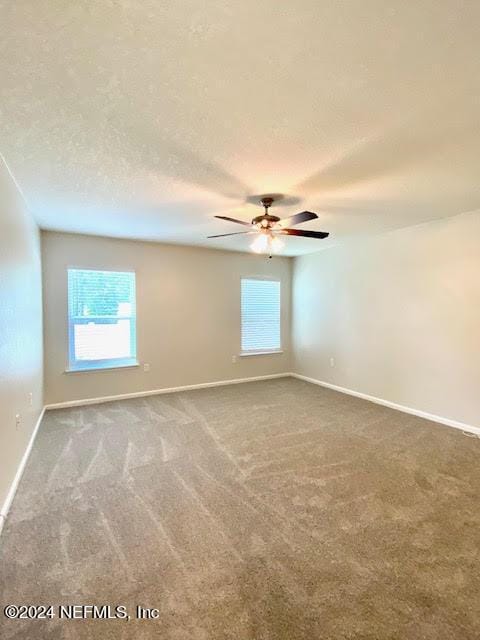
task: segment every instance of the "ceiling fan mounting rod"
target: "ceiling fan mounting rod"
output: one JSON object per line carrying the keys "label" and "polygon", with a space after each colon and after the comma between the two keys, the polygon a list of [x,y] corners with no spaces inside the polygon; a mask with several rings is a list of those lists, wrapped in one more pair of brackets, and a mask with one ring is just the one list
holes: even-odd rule
{"label": "ceiling fan mounting rod", "polygon": [[268,214],[268,208],[273,204],[274,200],[272,197],[271,197],[266,196],[261,198],[261,202],[265,209],[265,214]]}

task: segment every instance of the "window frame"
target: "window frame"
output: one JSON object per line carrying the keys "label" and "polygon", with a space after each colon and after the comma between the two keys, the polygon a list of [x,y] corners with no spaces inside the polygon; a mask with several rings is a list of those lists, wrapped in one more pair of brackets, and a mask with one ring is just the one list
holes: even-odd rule
{"label": "window frame", "polygon": [[[280,277],[267,275],[241,275],[239,284],[240,316],[240,345],[239,356],[244,357],[264,355],[280,354],[284,352],[283,345],[282,322],[282,281]],[[278,348],[270,349],[266,348],[251,350],[243,350],[242,345],[243,320],[242,315],[242,280],[255,280],[277,282],[279,285],[279,332],[280,344]]]}
{"label": "window frame", "polygon": [[[132,269],[120,269],[100,267],[69,265],[66,270],[66,286],[67,294],[66,298],[67,332],[67,341],[68,345],[66,373],[93,372],[138,367],[139,363],[137,356],[137,299],[136,272]],[[70,316],[70,300],[69,271],[85,271],[130,274],[134,276],[133,285],[133,295],[134,311],[132,315],[112,316]],[[109,324],[108,320],[130,320],[130,341],[132,355],[128,358],[120,358],[85,360],[75,360],[74,326],[80,324],[87,324],[93,320],[106,320],[97,324]]]}

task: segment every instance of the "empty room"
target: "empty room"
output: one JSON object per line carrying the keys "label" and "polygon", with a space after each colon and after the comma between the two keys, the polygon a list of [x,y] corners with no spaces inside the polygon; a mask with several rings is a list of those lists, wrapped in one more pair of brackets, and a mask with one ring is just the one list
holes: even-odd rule
{"label": "empty room", "polygon": [[13,640],[479,640],[480,627],[480,5],[475,1],[303,0],[294,3],[180,0],[175,2],[17,0],[0,6],[0,638]]}

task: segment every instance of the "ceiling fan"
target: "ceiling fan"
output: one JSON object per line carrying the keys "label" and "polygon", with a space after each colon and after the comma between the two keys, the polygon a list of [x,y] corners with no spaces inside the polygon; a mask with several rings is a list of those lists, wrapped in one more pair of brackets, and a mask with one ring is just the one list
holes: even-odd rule
{"label": "ceiling fan", "polygon": [[310,238],[323,239],[329,236],[327,232],[304,230],[298,230],[289,228],[290,225],[295,225],[318,218],[317,214],[308,211],[304,211],[282,219],[276,216],[269,214],[268,210],[274,202],[274,198],[269,196],[261,197],[261,203],[265,210],[263,214],[255,217],[251,222],[244,221],[225,216],[214,216],[216,218],[250,227],[249,231],[231,233],[208,236],[208,238],[215,238],[235,235],[254,234],[257,236],[251,246],[252,250],[258,253],[262,253],[268,251],[271,258],[272,252],[278,252],[283,246],[282,235],[298,236]]}

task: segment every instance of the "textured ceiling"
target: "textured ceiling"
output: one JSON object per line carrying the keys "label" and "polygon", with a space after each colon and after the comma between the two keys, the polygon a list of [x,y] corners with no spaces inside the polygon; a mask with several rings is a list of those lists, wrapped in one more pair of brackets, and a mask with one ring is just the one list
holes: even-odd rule
{"label": "textured ceiling", "polygon": [[379,232],[480,208],[480,6],[479,2],[377,0],[240,1],[76,0],[6,0],[0,3],[1,149],[40,225],[44,228],[245,250],[250,242],[244,236],[206,241],[207,234],[241,231],[236,225],[212,219],[215,214],[250,219],[259,212],[251,202],[253,195],[272,192],[290,195],[273,213],[283,216],[306,208],[319,213],[319,220],[302,226],[332,233],[327,241],[287,238],[286,255],[306,253],[359,234]]}

